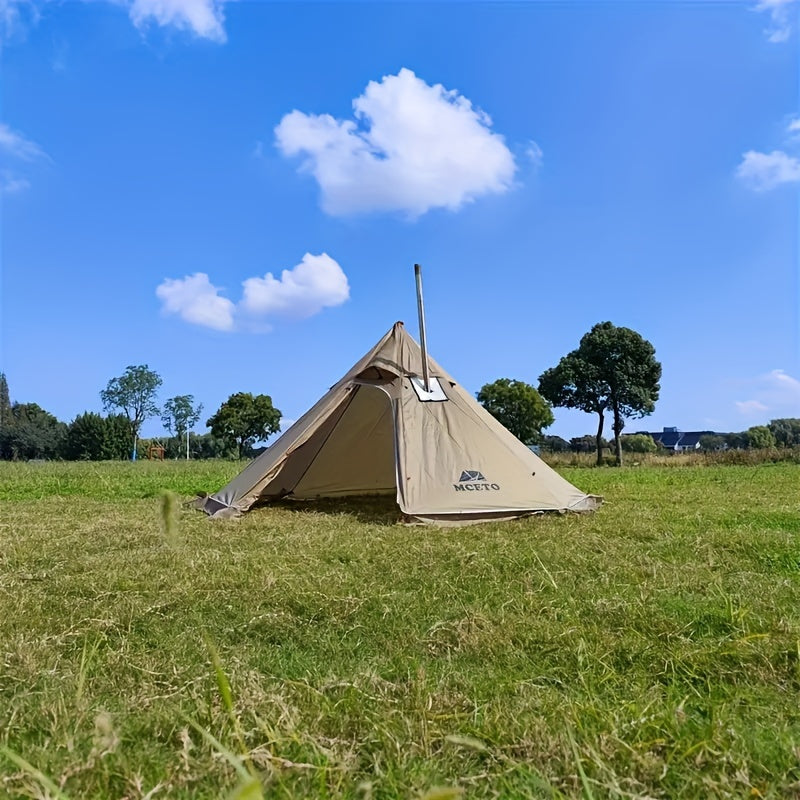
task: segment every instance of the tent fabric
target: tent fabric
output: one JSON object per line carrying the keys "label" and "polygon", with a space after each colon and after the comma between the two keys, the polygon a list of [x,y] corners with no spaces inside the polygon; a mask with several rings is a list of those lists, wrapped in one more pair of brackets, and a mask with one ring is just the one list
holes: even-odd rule
{"label": "tent fabric", "polygon": [[216,494],[199,499],[198,506],[214,517],[237,516],[257,505],[282,498],[306,499],[379,494],[393,494],[407,521],[449,525],[517,517],[539,512],[590,511],[599,507],[602,498],[585,494],[568,482],[507,430],[430,357],[428,362],[433,391],[427,394],[421,382],[422,356],[420,348],[399,321],[347,374],[273,444]]}

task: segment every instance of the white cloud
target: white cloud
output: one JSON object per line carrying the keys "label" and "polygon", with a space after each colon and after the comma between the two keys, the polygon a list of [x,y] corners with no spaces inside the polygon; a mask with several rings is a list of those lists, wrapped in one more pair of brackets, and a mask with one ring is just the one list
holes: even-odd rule
{"label": "white cloud", "polygon": [[13,194],[17,192],[22,191],[30,187],[28,179],[22,178],[7,170],[2,170],[0,173],[0,193],[5,194]]}
{"label": "white cloud", "polygon": [[753,399],[734,403],[742,414],[757,414],[767,412],[774,418],[785,416],[800,417],[800,381],[779,368],[760,376],[752,382]]}
{"label": "white cloud", "polygon": [[767,12],[770,16],[771,26],[764,31],[769,41],[775,43],[779,43],[788,40],[792,32],[792,28],[790,7],[797,0],[759,0],[754,9],[760,12]]}
{"label": "white cloud", "polygon": [[349,297],[349,284],[346,276],[337,262],[325,253],[317,256],[306,253],[300,263],[290,270],[284,270],[278,280],[269,272],[262,278],[255,277],[243,281],[244,293],[241,305],[244,310],[252,315],[274,316],[278,315],[302,318],[316,314],[324,308],[343,304]]}
{"label": "white cloud", "polygon": [[750,400],[748,401],[737,401],[735,404],[740,413],[745,414],[750,414],[762,412],[768,410],[768,407],[762,403],[756,400]]}
{"label": "white cloud", "polygon": [[543,152],[540,146],[534,141],[530,140],[526,149],[525,154],[537,169],[541,165],[543,158]]}
{"label": "white cloud", "polygon": [[197,36],[221,43],[226,41],[226,34],[223,26],[224,20],[223,7],[225,0],[133,0],[128,10],[132,21],[139,29],[154,21],[159,26],[173,26],[183,30],[189,30]]}
{"label": "white cloud", "polygon": [[800,159],[790,155],[780,150],[774,150],[770,153],[763,153],[751,150],[743,154],[743,158],[736,171],[737,175],[754,189],[758,191],[763,191],[774,188],[782,184],[800,182]]}
{"label": "white cloud", "polygon": [[39,159],[47,159],[49,158],[39,145],[28,139],[22,134],[4,123],[0,123],[0,150],[6,156],[25,161],[33,161]]}
{"label": "white cloud", "polygon": [[50,158],[40,146],[6,124],[0,122],[0,193],[7,195],[15,194],[29,188],[30,183],[26,176],[18,174],[19,162],[49,162]]}
{"label": "white cloud", "polygon": [[[173,27],[190,32],[198,37],[221,43],[227,41],[224,26],[224,4],[231,0],[106,0],[114,5],[127,9],[130,18],[137,28],[143,29],[152,23],[164,27]],[[27,28],[39,22],[41,5],[51,0],[0,0],[0,37],[6,40],[18,33],[24,33]],[[56,64],[63,64],[63,58],[58,58]]]}
{"label": "white cloud", "polygon": [[44,0],[0,0],[0,39],[9,40],[19,34],[24,37],[28,26],[37,23],[40,15],[39,7]]}
{"label": "white cloud", "polygon": [[378,211],[400,211],[416,216],[436,207],[455,209],[483,194],[504,192],[510,187],[517,166],[501,135],[491,132],[491,119],[456,91],[448,91],[440,84],[430,86],[406,68],[395,75],[385,76],[381,82],[370,81],[363,94],[353,101],[355,120],[338,120],[328,114],[314,115],[295,110],[284,116],[275,130],[277,146],[285,156],[305,156],[302,168],[315,176],[322,193],[322,207],[328,214],[341,215]]}
{"label": "white cloud", "polygon": [[232,330],[234,321],[234,305],[232,301],[220,295],[220,289],[211,284],[206,273],[196,273],[181,279],[166,279],[156,288],[156,295],[162,301],[164,313],[176,314],[187,322],[223,331]]}
{"label": "white cloud", "polygon": [[788,123],[787,128],[787,132],[792,139],[800,136],[800,118],[794,118]]}
{"label": "white cloud", "polygon": [[220,295],[220,288],[212,285],[206,273],[199,273],[179,279],[165,279],[155,290],[165,313],[178,315],[185,321],[218,330],[229,331],[239,327],[255,333],[268,333],[272,328],[264,318],[277,316],[304,318],[314,315],[324,308],[340,305],[349,298],[349,284],[346,276],[337,262],[325,253],[314,255],[306,253],[301,262],[290,270],[284,270],[278,280],[269,272],[265,276],[246,279],[243,283],[243,295],[238,305]]}

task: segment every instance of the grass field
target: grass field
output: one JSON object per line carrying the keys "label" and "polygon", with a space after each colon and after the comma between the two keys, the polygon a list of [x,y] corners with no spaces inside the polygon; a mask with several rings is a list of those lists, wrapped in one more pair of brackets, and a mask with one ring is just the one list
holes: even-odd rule
{"label": "grass field", "polygon": [[568,479],[608,501],[596,515],[544,517],[458,529],[405,527],[389,504],[332,504],[313,510],[261,509],[238,521],[216,522],[161,498],[163,488],[184,497],[220,486],[240,468],[234,463],[0,465],[0,797],[96,798],[323,797],[327,798],[800,797],[800,465],[563,469]]}

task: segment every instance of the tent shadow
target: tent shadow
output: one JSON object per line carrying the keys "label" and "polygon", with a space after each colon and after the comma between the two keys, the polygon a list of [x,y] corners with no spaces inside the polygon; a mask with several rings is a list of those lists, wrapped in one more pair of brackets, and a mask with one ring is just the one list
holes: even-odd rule
{"label": "tent shadow", "polygon": [[403,516],[394,497],[371,495],[339,498],[322,498],[306,500],[295,500],[287,499],[275,501],[264,507],[278,508],[300,514],[322,514],[330,516],[345,516],[362,523],[387,526],[403,523]]}

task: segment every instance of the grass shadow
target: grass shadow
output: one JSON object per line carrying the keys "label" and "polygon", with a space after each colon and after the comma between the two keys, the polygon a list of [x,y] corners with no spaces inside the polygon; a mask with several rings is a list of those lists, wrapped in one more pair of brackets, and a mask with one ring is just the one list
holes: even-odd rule
{"label": "grass shadow", "polygon": [[314,513],[335,516],[345,516],[362,523],[389,526],[403,522],[403,516],[394,496],[368,495],[339,498],[323,498],[307,500],[284,499],[260,506],[285,509],[297,513]]}

